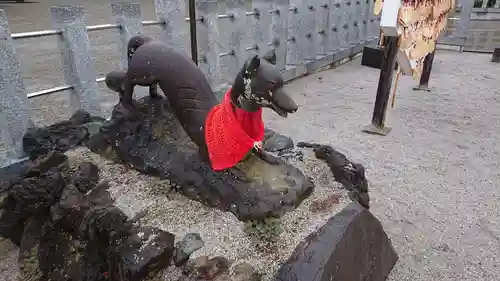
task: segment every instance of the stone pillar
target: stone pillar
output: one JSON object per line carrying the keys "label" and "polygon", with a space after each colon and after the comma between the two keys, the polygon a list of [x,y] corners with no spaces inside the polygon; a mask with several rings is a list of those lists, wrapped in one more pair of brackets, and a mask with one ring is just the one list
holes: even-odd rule
{"label": "stone pillar", "polygon": [[220,28],[221,48],[222,53],[220,55],[222,78],[227,83],[232,84],[236,75],[241,69],[249,55],[247,53],[248,42],[246,33],[247,31],[247,21],[245,5],[245,0],[227,0],[226,4],[227,8],[226,12],[220,15],[217,24]]}
{"label": "stone pillar", "polygon": [[155,0],[155,8],[158,20],[164,21],[163,29],[159,39],[164,43],[172,46],[176,49],[181,51],[190,56],[189,24],[186,20],[185,16],[186,14],[186,4],[184,0]]}
{"label": "stone pillar", "polygon": [[304,54],[304,50],[299,44],[302,29],[301,26],[301,20],[300,11],[301,3],[299,4],[290,5],[288,15],[288,28],[287,51],[287,65],[295,66],[299,65],[303,63]]}
{"label": "stone pillar", "polygon": [[121,2],[112,2],[111,5],[112,14],[116,22],[116,23],[120,25],[120,38],[119,51],[121,55],[121,63],[120,65],[122,69],[128,69],[127,45],[130,38],[137,34],[141,33],[142,27],[142,23],[140,5],[139,3]]}
{"label": "stone pillar", "polygon": [[456,38],[466,38],[468,33],[471,20],[471,15],[474,3],[474,1],[470,0],[461,0],[458,2],[461,8],[459,14],[459,19],[456,25],[455,31],[453,32],[452,36]]}
{"label": "stone pillar", "polygon": [[252,44],[248,47],[250,51],[261,56],[274,47],[271,40],[272,17],[270,12],[272,3],[272,0],[252,0],[252,6],[253,10],[248,18],[248,22],[251,26],[252,30],[251,36],[252,40]]}
{"label": "stone pillar", "polygon": [[324,56],[328,55],[329,51],[329,44],[330,40],[329,38],[331,34],[329,30],[330,22],[330,11],[332,8],[330,3],[334,1],[326,0],[319,0],[317,6],[317,11],[316,13],[318,21],[317,26],[318,42],[316,50],[317,55]]}
{"label": "stone pillar", "polygon": [[66,83],[73,86],[70,97],[71,106],[73,110],[82,109],[94,115],[101,115],[100,101],[97,94],[97,85],[96,78],[95,63],[91,55],[89,38],[84,20],[84,11],[83,7],[75,6],[59,6],[51,8],[53,27],[62,31],[59,41],[59,47],[61,51],[62,62]]}
{"label": "stone pillar", "polygon": [[340,42],[341,48],[342,50],[350,48],[350,44],[349,39],[350,41],[351,21],[351,1],[353,0],[343,0],[343,4],[342,2],[341,7],[342,14],[340,24],[341,22],[341,26],[339,27],[340,33]]}
{"label": "stone pillar", "polygon": [[9,29],[8,23],[4,11],[0,9],[0,107],[0,167],[11,164],[24,155],[22,148],[22,139],[25,133],[29,128],[34,126],[31,117],[31,106],[28,100],[25,86],[21,76],[20,64]]}
{"label": "stone pillar", "polygon": [[300,23],[300,34],[298,42],[299,48],[303,49],[304,56],[303,59],[307,61],[311,61],[316,60],[316,53],[317,32],[317,16],[316,11],[318,7],[320,0],[304,0],[301,5],[299,9]]}
{"label": "stone pillar", "polygon": [[218,21],[217,16],[218,15],[217,8],[217,0],[196,0],[196,13],[201,20],[197,22],[197,34],[199,66],[205,74],[214,92],[221,84],[220,73],[220,45],[219,32],[217,22]]}
{"label": "stone pillar", "polygon": [[367,19],[368,15],[367,14],[368,0],[359,0],[360,4],[358,12],[358,21],[359,25],[358,27],[359,43],[364,43],[368,40],[367,35],[367,27],[368,23]]}
{"label": "stone pillar", "polygon": [[276,67],[281,70],[285,70],[287,59],[288,28],[287,24],[289,9],[289,0],[274,0],[272,5],[271,16],[271,21],[272,43],[276,53],[277,59]]}
{"label": "stone pillar", "polygon": [[355,19],[356,0],[346,0],[345,12],[346,16],[345,21],[344,21],[347,26],[347,36],[346,36],[349,47],[355,44],[356,42],[356,34],[357,30],[355,25],[356,17]]}
{"label": "stone pillar", "polygon": [[342,23],[343,13],[342,8],[343,0],[332,0],[331,3],[330,14],[329,19],[330,17],[329,34],[330,32],[329,41],[329,51],[334,52],[338,52],[341,48],[341,43],[342,27]]}

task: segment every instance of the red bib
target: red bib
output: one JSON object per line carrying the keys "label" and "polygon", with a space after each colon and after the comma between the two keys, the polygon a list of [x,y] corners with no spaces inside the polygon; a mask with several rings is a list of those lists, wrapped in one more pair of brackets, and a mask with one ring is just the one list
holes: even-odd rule
{"label": "red bib", "polygon": [[223,170],[234,166],[245,157],[248,152],[253,148],[256,142],[262,142],[264,135],[264,126],[262,118],[262,108],[255,112],[248,112],[242,109],[233,107],[230,96],[231,88],[225,95],[222,103],[214,107],[208,114],[205,125],[205,135],[209,156],[213,170]]}

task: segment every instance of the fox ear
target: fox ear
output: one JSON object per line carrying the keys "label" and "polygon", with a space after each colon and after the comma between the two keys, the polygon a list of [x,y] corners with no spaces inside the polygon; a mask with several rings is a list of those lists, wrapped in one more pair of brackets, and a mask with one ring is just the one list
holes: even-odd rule
{"label": "fox ear", "polygon": [[275,50],[272,49],[270,50],[262,56],[262,60],[263,59],[267,61],[273,65],[276,65],[277,58],[276,55]]}
{"label": "fox ear", "polygon": [[256,72],[260,65],[260,57],[259,59],[258,55],[255,55],[247,62],[245,70],[246,74],[249,74],[250,76],[254,73]]}

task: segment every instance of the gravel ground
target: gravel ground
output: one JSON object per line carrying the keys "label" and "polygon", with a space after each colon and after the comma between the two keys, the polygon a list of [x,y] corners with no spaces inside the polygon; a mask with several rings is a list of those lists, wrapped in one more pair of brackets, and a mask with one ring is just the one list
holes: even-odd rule
{"label": "gravel ground", "polygon": [[[138,173],[134,170],[128,170],[122,165],[115,164],[91,152],[84,147],[67,153],[71,162],[76,163],[84,161],[91,161],[97,164],[100,169],[100,176],[109,182],[111,196],[115,199],[116,205],[131,217],[145,210],[146,216],[141,220],[142,224],[157,227],[176,235],[176,241],[181,240],[186,233],[199,233],[205,244],[203,248],[192,255],[192,259],[202,256],[223,256],[232,261],[234,265],[244,262],[252,264],[264,277],[263,281],[270,281],[281,263],[286,261],[300,241],[323,224],[332,216],[341,210],[349,200],[346,192],[339,183],[335,182],[329,168],[322,162],[316,161],[312,151],[306,150],[305,162],[290,162],[316,181],[315,192],[294,211],[286,214],[280,219],[282,231],[273,243],[265,243],[271,232],[266,232],[261,240],[245,231],[245,224],[239,221],[233,214],[204,206],[200,203],[188,199],[180,194],[169,191],[168,183]],[[164,272],[164,281],[177,281],[181,271],[172,266]],[[326,203],[325,208],[318,211],[315,207],[322,202]]]}
{"label": "gravel ground", "polygon": [[353,160],[364,164],[371,186],[372,212],[381,220],[399,255],[400,259],[389,280],[400,281],[458,280],[485,281],[500,280],[500,269],[497,256],[500,251],[500,200],[498,196],[500,152],[499,142],[500,130],[500,65],[489,62],[491,55],[437,51],[430,84],[436,88],[431,92],[412,91],[415,82],[408,77],[402,77],[399,83],[395,108],[388,111],[388,125],[394,127],[388,136],[383,137],[364,134],[361,130],[371,119],[379,71],[361,66],[359,60],[347,64],[337,69],[318,73],[289,84],[288,89],[301,107],[298,112],[285,120],[267,112],[268,126],[297,140],[327,143],[345,153]]}

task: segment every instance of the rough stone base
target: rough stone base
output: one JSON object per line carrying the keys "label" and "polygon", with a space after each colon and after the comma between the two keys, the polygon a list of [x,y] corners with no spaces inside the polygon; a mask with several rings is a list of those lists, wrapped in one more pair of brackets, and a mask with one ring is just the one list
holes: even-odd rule
{"label": "rough stone base", "polygon": [[[113,157],[141,172],[168,181],[171,186],[189,198],[234,214],[242,221],[255,220],[262,220],[268,217],[279,217],[288,211],[294,210],[313,191],[314,185],[300,170],[278,158],[278,165],[272,165],[253,155],[233,168],[219,172],[213,171],[208,161],[201,160],[197,146],[192,143],[173,114],[167,100],[147,97],[136,102],[137,115],[133,117],[120,116],[118,110],[114,111],[113,116],[89,142],[88,146],[93,152],[105,155],[114,154]],[[292,144],[283,136],[267,132],[267,135],[277,147],[287,148]]]}
{"label": "rough stone base", "polygon": [[[13,168],[7,168],[1,171],[11,184],[0,191],[0,236],[19,246],[19,280],[40,281],[50,280],[55,281],[72,280],[77,281],[138,280],[169,265],[174,251],[174,235],[156,228],[137,226],[121,210],[114,206],[112,200],[105,201],[107,184],[99,182],[98,168],[91,163],[83,163],[73,168],[65,155],[57,152],[51,152],[44,157]],[[6,254],[0,253],[0,262]],[[0,242],[0,247],[7,245]]]}
{"label": "rough stone base", "polygon": [[87,112],[80,110],[73,114],[69,120],[57,123],[50,126],[39,128],[30,128],[23,138],[23,150],[32,158],[36,158],[36,157],[52,151],[64,152],[68,150],[85,144],[91,134],[97,130],[105,120],[104,118],[92,116]]}
{"label": "rough stone base", "polygon": [[329,280],[342,281],[382,281],[386,279],[398,259],[397,255],[391,243],[380,222],[367,210],[356,203],[352,203],[334,216],[316,232],[311,234],[301,243],[297,247],[286,263],[281,267],[276,276],[275,281],[325,281]]}

